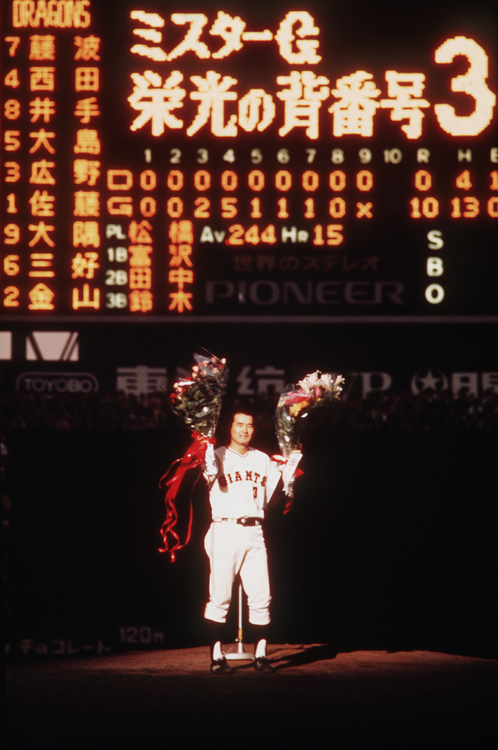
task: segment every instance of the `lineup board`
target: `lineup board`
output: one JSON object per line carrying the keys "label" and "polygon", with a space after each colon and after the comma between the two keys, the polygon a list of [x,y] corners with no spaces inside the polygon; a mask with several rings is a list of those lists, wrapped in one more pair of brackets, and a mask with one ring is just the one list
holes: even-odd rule
{"label": "lineup board", "polygon": [[315,0],[303,5],[205,2],[191,4],[90,0],[15,0],[1,4],[2,229],[0,306],[5,320],[30,319],[208,321],[351,321],[498,320],[497,277],[498,176],[496,22],[491,3],[457,12],[423,3],[396,20],[395,8],[374,23],[372,12],[339,9]]}

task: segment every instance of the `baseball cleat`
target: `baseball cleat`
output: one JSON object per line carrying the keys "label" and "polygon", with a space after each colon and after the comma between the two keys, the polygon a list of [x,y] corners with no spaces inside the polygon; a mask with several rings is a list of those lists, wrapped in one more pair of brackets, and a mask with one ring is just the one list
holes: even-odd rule
{"label": "baseball cleat", "polygon": [[254,662],[254,668],[259,672],[268,674],[277,672],[266,657],[257,657]]}
{"label": "baseball cleat", "polygon": [[225,658],[220,659],[216,659],[211,661],[210,671],[214,674],[229,674],[233,672],[232,668],[229,665]]}

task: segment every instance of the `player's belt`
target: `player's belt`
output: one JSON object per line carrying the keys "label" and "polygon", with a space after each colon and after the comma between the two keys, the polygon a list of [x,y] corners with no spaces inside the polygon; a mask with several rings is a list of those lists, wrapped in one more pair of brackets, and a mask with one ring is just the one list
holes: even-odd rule
{"label": "player's belt", "polygon": [[225,522],[237,524],[244,526],[252,526],[261,525],[261,519],[254,517],[248,518],[245,517],[241,518],[214,518],[213,521],[216,522]]}

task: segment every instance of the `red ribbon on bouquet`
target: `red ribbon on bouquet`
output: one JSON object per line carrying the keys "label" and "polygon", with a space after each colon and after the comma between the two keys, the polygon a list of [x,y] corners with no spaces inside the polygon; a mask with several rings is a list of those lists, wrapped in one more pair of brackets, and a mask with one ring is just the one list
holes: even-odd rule
{"label": "red ribbon on bouquet", "polygon": [[[178,514],[176,506],[176,498],[187,470],[204,465],[207,443],[215,444],[215,439],[205,437],[195,430],[192,434],[194,439],[182,458],[175,460],[159,481],[159,487],[166,487],[165,503],[166,507],[166,518],[161,527],[160,532],[163,540],[164,548],[158,548],[161,553],[169,552],[171,562],[175,562],[175,552],[185,546],[190,540],[193,513],[192,512],[192,489],[189,500],[190,505],[188,526],[185,541],[181,542],[179,535],[175,528],[178,521]],[[168,535],[172,537],[174,542],[170,545]],[[176,465],[173,475],[167,479]]]}

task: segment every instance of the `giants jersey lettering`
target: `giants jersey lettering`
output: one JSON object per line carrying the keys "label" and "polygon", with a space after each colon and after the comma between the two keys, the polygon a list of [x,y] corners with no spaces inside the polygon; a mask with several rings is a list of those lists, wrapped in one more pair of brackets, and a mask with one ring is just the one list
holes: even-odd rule
{"label": "giants jersey lettering", "polygon": [[223,446],[215,451],[218,474],[210,488],[210,500],[213,518],[233,518],[254,517],[263,518],[265,509],[272,495],[280,476],[280,471],[277,465],[271,462],[266,454],[251,448],[243,455]]}

